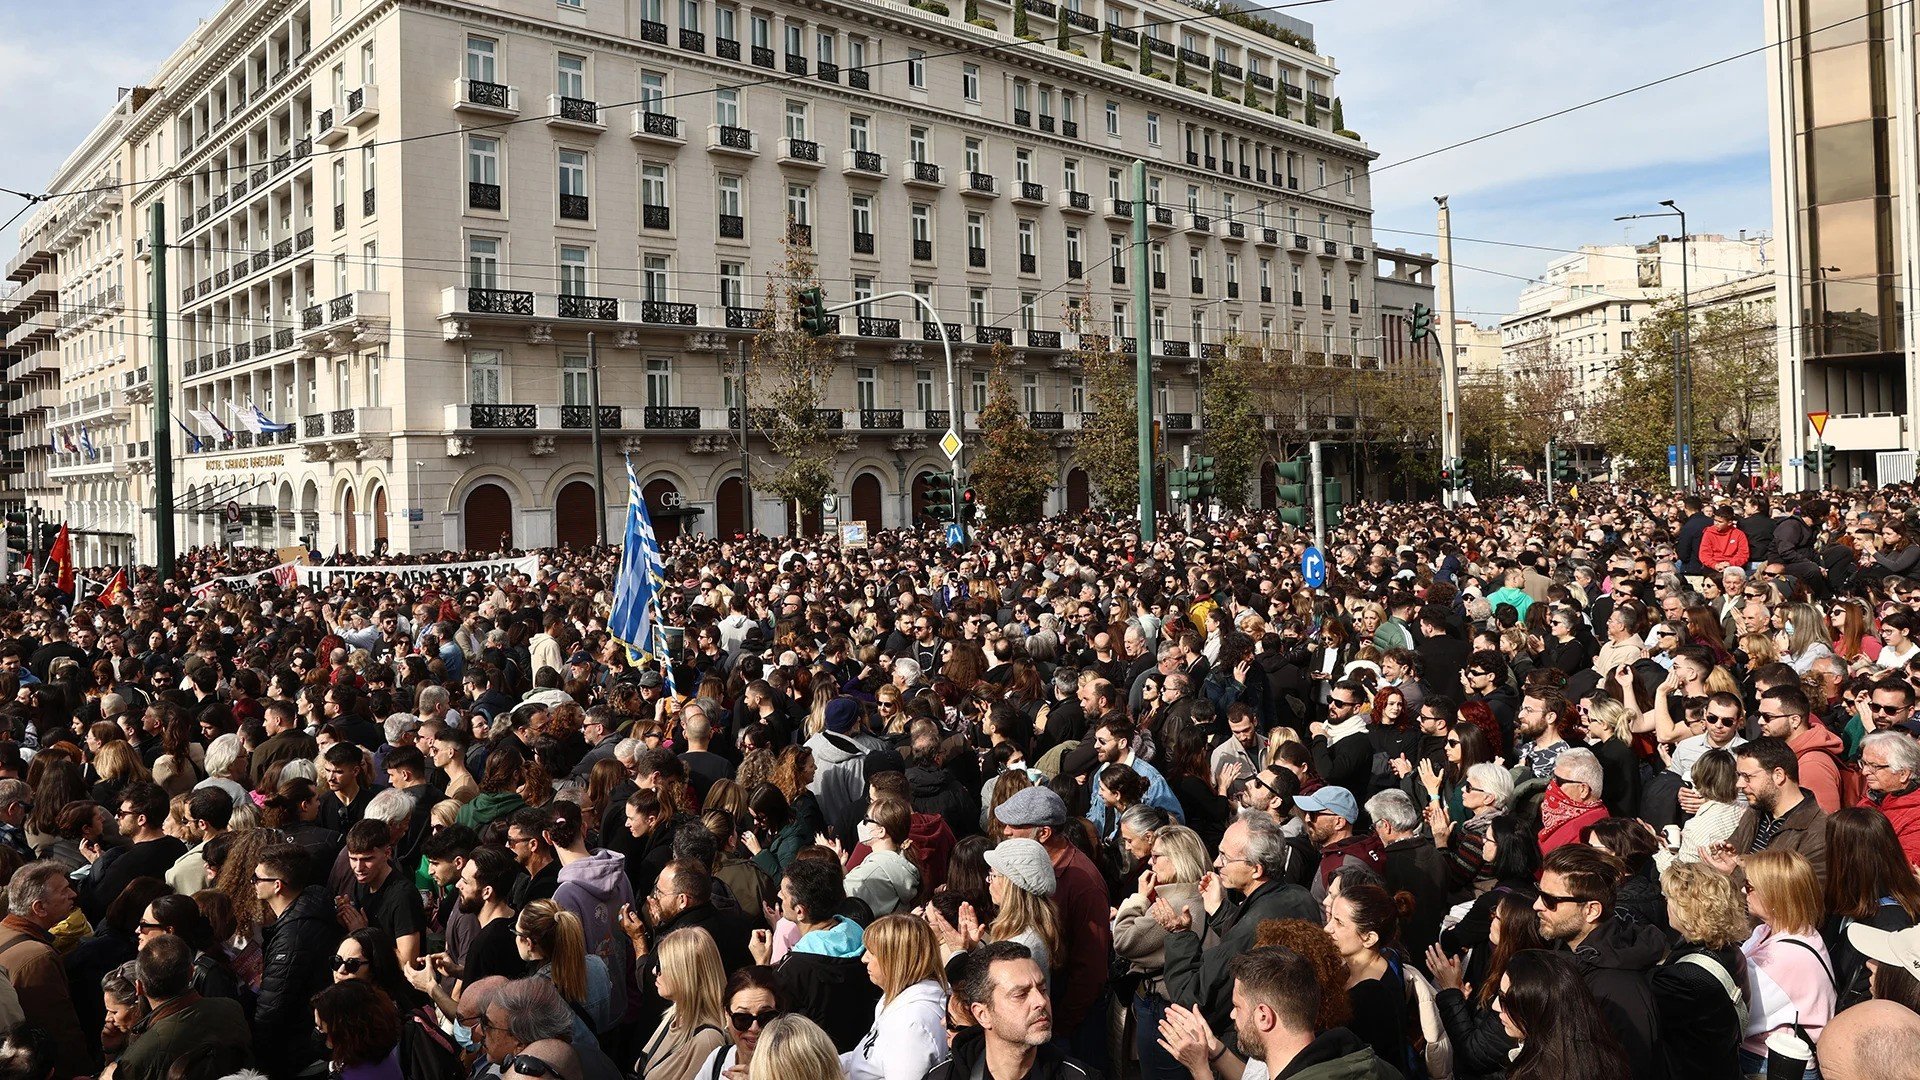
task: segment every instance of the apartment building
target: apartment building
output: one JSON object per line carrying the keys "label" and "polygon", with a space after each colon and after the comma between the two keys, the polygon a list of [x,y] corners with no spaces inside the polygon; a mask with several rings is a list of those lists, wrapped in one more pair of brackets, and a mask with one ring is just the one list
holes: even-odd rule
{"label": "apartment building", "polygon": [[[734,371],[790,237],[814,256],[830,302],[910,290],[935,305],[938,324],[910,303],[883,299],[843,315],[828,403],[847,439],[835,463],[838,517],[892,528],[917,518],[916,477],[945,465],[934,444],[948,423],[942,340],[955,352],[967,425],[985,398],[988,348],[1012,346],[1016,389],[1034,427],[1057,433],[1055,511],[1084,504],[1086,485],[1069,456],[1087,401],[1071,355],[1083,332],[1129,347],[1134,331],[1129,164],[1149,162],[1149,324],[1158,374],[1155,407],[1175,447],[1204,437],[1196,395],[1207,364],[1233,340],[1357,365],[1381,362],[1365,144],[1333,127],[1334,60],[1313,50],[1312,27],[1277,14],[1217,16],[1176,4],[983,0],[947,15],[939,3],[656,0],[231,0],[115,111],[114,201],[105,225],[130,311],[145,313],[154,264],[144,233],[154,205],[163,206],[181,543],[218,542],[228,503],[239,504],[248,543],[314,538],[322,550],[522,547],[593,540],[588,334],[596,352],[610,477],[630,455],[660,530],[732,531],[743,525]],[[43,440],[54,499],[120,499],[139,552],[151,556],[150,488],[133,472],[154,453],[144,313],[89,368],[61,358],[56,403],[101,454]],[[22,232],[45,257],[65,263],[72,247],[49,231],[73,200],[56,200]],[[761,530],[811,526],[771,500],[754,505]]]}
{"label": "apartment building", "polygon": [[[1586,245],[1549,263],[1541,277],[1521,290],[1513,313],[1502,320],[1499,327],[1500,367],[1510,375],[1550,364],[1568,370],[1575,410],[1585,410],[1600,400],[1627,349],[1631,348],[1637,323],[1647,317],[1659,304],[1679,297],[1682,286],[1682,245],[1677,237],[1661,236],[1646,244]],[[1772,283],[1774,267],[1770,237],[1742,235],[1732,238],[1717,234],[1693,234],[1686,245],[1686,284],[1695,299],[1722,291],[1731,281]]]}

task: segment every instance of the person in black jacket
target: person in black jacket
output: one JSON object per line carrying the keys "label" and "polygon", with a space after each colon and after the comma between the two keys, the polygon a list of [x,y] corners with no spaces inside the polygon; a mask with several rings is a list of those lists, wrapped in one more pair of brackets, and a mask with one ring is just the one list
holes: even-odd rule
{"label": "person in black jacket", "polygon": [[312,1027],[311,996],[332,980],[328,961],[345,933],[324,887],[302,885],[311,879],[308,852],[296,843],[281,843],[265,849],[253,870],[256,894],[274,919],[264,928],[262,981],[254,1012],[253,1029],[256,1062],[275,1080],[293,1075],[310,1063],[304,1059]]}
{"label": "person in black jacket", "polygon": [[1325,784],[1363,792],[1368,790],[1374,753],[1373,743],[1369,733],[1369,695],[1360,683],[1342,679],[1332,686],[1327,703],[1327,720],[1312,724],[1312,755],[1315,772]]}
{"label": "person in black jacket", "polygon": [[1764,565],[1772,554],[1775,520],[1771,517],[1769,496],[1763,493],[1751,493],[1743,498],[1744,515],[1738,526],[1748,539],[1750,564]]}
{"label": "person in black jacket", "polygon": [[1444,605],[1428,604],[1421,609],[1419,619],[1421,640],[1416,647],[1424,674],[1424,686],[1459,701],[1463,692],[1460,675],[1471,651],[1470,644],[1454,633],[1453,613]]}
{"label": "person in black jacket", "polygon": [[1738,1054],[1743,1032],[1737,1001],[1744,995],[1745,963],[1740,945],[1748,935],[1748,919],[1742,898],[1732,879],[1701,862],[1676,862],[1669,867],[1662,881],[1679,942],[1671,950],[1665,963],[1652,970],[1650,980],[1663,1036],[1662,1045],[1671,1077],[1680,1078],[1739,1075]]}
{"label": "person in black jacket", "polygon": [[[1051,1002],[1047,993],[1047,978],[1025,945],[1010,940],[982,946],[968,955],[953,990],[975,1026],[964,1027],[953,1037],[950,1056],[927,1072],[924,1080],[965,1080],[976,1075],[991,1075],[994,1080],[1098,1080],[1098,1075],[1060,1051],[1054,1037]],[[1018,1069],[1008,1074],[985,1066],[989,1053],[999,1060],[1017,1060]]]}
{"label": "person in black jacket", "polygon": [[132,842],[127,847],[109,849],[100,854],[81,894],[81,907],[91,922],[99,922],[113,902],[134,879],[144,877],[164,880],[168,871],[187,850],[184,842],[163,832],[169,811],[169,798],[164,790],[149,781],[134,781],[122,791],[115,807],[120,834]]}
{"label": "person in black jacket", "polygon": [[1625,874],[1620,860],[1587,844],[1569,844],[1552,851],[1543,862],[1539,896],[1535,901],[1543,937],[1572,953],[1608,1027],[1626,1052],[1632,1080],[1665,1080],[1667,1071],[1660,1047],[1661,1030],[1648,975],[1667,953],[1665,936],[1655,928],[1625,920],[1614,913],[1616,884]]}
{"label": "person in black jacket", "polygon": [[1532,906],[1533,893],[1502,890],[1486,894],[1496,898],[1482,943],[1472,951],[1482,974],[1476,977],[1465,971],[1461,955],[1449,955],[1441,944],[1431,947],[1425,956],[1436,988],[1436,1006],[1453,1047],[1455,1074],[1458,1080],[1499,1080],[1506,1076],[1514,1044],[1493,1004],[1508,960],[1521,951],[1545,947]]}
{"label": "person in black jacket", "polygon": [[[841,868],[836,862],[800,857],[787,866],[779,890],[780,914],[800,927],[802,934],[776,967],[786,996],[795,1011],[818,1023],[842,1053],[851,1052],[871,1029],[880,991],[868,977],[864,962],[864,933],[859,923],[837,913],[846,899]],[[767,964],[772,953],[769,930],[755,929],[748,945],[756,964]]]}

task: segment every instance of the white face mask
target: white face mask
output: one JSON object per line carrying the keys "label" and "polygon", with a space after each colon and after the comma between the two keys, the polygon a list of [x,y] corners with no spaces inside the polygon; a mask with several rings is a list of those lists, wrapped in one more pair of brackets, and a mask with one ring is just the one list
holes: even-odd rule
{"label": "white face mask", "polygon": [[859,841],[871,845],[881,832],[878,826],[870,822],[862,821],[858,827]]}

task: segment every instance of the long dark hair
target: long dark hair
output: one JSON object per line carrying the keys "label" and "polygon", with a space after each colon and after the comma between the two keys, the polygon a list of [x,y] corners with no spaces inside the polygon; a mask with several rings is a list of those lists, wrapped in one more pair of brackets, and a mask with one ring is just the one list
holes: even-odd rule
{"label": "long dark hair", "polygon": [[1477,1001],[1484,1007],[1491,1007],[1502,976],[1514,956],[1523,951],[1548,948],[1548,944],[1540,933],[1537,916],[1533,909],[1533,897],[1517,890],[1502,893],[1495,905],[1491,920],[1499,929],[1499,940],[1493,949],[1485,975],[1476,994]]}
{"label": "long dark hair", "polygon": [[1509,989],[1499,994],[1500,1006],[1523,1034],[1522,1047],[1508,1075],[1508,1080],[1614,1080],[1629,1073],[1628,1062],[1619,1042],[1609,1029],[1572,955],[1535,949],[1515,953],[1504,970]]}
{"label": "long dark hair", "polygon": [[1829,856],[1825,901],[1829,915],[1859,919],[1872,915],[1880,897],[1893,897],[1910,918],[1920,917],[1920,889],[1888,818],[1877,810],[1865,807],[1853,807],[1840,810],[1828,817],[1826,839]]}
{"label": "long dark hair", "polygon": [[394,938],[386,929],[368,925],[346,936],[356,943],[368,963],[370,982],[389,996],[402,1011],[409,1011],[427,1003],[426,997],[408,982],[401,970]]}
{"label": "long dark hair", "polygon": [[1499,815],[1490,821],[1489,835],[1496,845],[1495,856],[1486,869],[1496,881],[1526,879],[1529,883],[1537,877],[1542,859],[1536,834],[1511,815]]}

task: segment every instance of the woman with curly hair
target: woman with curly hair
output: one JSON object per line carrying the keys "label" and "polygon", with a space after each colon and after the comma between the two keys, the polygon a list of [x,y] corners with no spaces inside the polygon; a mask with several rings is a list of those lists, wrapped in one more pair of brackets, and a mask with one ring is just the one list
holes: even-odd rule
{"label": "woman with curly hair", "polygon": [[817,797],[810,788],[817,772],[813,751],[803,746],[789,746],[780,751],[769,781],[787,798],[794,821],[802,836],[809,838],[826,833],[825,818]]}
{"label": "woman with curly hair", "polygon": [[506,819],[529,803],[519,789],[527,782],[530,769],[521,753],[507,742],[494,745],[488,754],[480,783],[480,794],[462,808],[457,817],[457,823],[478,832],[493,821]]}
{"label": "woman with curly hair", "polygon": [[1740,891],[1732,878],[1698,861],[1672,863],[1661,877],[1669,921],[1679,940],[1670,950],[1666,962],[1650,971],[1650,985],[1673,1076],[1738,1076],[1742,1032],[1738,1005],[1746,984],[1745,961],[1740,948],[1749,931]]}

